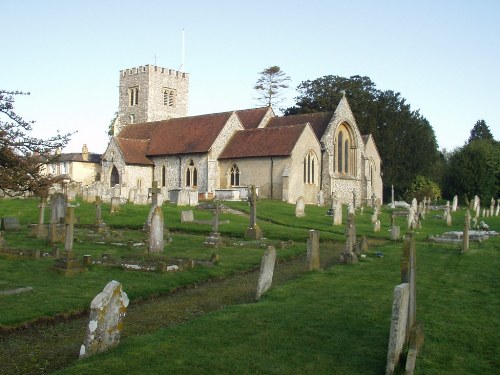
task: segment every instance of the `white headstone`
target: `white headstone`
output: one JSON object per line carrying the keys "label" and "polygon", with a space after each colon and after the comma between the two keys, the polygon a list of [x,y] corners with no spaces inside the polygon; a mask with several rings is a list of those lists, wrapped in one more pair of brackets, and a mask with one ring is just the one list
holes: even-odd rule
{"label": "white headstone", "polygon": [[164,247],[164,219],[162,210],[160,206],[155,206],[152,210],[151,218],[149,226],[148,253],[158,253],[163,251]]}
{"label": "white headstone", "polygon": [[452,208],[452,212],[456,212],[458,205],[458,197],[456,194],[453,199]]}
{"label": "white headstone", "polygon": [[303,198],[302,196],[297,199],[296,204],[295,213],[296,217],[302,217],[306,216],[305,213],[305,203],[304,196]]}
{"label": "white headstone", "polygon": [[274,270],[275,263],[276,259],[276,251],[273,246],[269,246],[262,258],[259,277],[256,294],[256,300],[259,300],[262,295],[271,287]]}

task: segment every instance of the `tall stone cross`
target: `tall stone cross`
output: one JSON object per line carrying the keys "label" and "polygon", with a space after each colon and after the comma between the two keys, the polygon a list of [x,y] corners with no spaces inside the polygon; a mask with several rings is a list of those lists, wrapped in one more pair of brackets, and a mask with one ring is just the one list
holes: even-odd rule
{"label": "tall stone cross", "polygon": [[221,208],[219,204],[216,204],[214,209],[213,211],[212,230],[213,233],[218,233],[219,223],[219,217],[221,210]]}
{"label": "tall stone cross", "polygon": [[157,204],[158,206],[158,194],[161,193],[161,189],[159,188],[158,187],[158,183],[157,181],[153,181],[152,184],[152,188],[149,189],[150,195],[151,193],[151,199],[152,205],[154,208]]}
{"label": "tall stone cross", "polygon": [[394,187],[395,186],[391,185],[391,201],[390,208],[395,208],[394,193]]}
{"label": "tall stone cross", "polygon": [[257,198],[256,189],[254,185],[249,186],[248,200],[250,207],[250,222],[249,227],[246,231],[245,236],[251,239],[256,240],[261,239],[263,236],[262,232],[256,221],[257,216],[256,211],[256,206]]}

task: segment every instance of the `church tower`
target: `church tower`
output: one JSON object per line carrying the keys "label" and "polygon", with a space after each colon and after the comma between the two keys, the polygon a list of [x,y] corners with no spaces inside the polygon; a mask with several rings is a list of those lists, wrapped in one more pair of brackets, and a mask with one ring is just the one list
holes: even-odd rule
{"label": "church tower", "polygon": [[120,71],[119,102],[119,107],[118,116],[114,126],[114,133],[116,136],[124,125],[162,120],[172,118],[187,116],[188,108],[189,74],[171,69],[163,68],[151,65],[146,65]]}

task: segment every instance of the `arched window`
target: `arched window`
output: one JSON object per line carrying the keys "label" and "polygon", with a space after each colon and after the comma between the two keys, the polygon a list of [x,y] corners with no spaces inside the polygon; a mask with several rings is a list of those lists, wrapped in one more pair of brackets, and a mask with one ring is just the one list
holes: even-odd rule
{"label": "arched window", "polygon": [[186,186],[189,187],[196,187],[197,185],[197,169],[195,168],[193,160],[192,161],[191,159],[188,167],[186,171]]}
{"label": "arched window", "polygon": [[343,167],[343,133],[341,130],[338,134],[337,143],[337,153],[338,151],[337,159],[338,163],[337,170],[339,173],[342,173]]}
{"label": "arched window", "polygon": [[117,166],[113,166],[111,173],[110,182],[110,186],[112,187],[120,183],[119,173],[116,167]]}
{"label": "arched window", "polygon": [[240,172],[238,166],[235,164],[233,164],[230,170],[230,185],[233,186],[240,186]]}
{"label": "arched window", "polygon": [[312,150],[310,150],[306,155],[304,158],[304,170],[303,177],[304,183],[310,184],[314,184],[316,175],[315,171],[317,163],[316,162],[316,156]]}
{"label": "arched window", "polygon": [[350,140],[346,139],[344,145],[344,173],[348,174],[349,172],[349,141]]}
{"label": "arched window", "polygon": [[162,187],[165,187],[166,185],[166,168],[165,164],[162,168],[162,174],[161,179]]}

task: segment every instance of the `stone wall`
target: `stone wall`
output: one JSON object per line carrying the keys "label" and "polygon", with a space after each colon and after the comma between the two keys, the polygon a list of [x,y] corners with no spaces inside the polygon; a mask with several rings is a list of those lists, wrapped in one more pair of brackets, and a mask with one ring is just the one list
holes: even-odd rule
{"label": "stone wall", "polygon": [[70,166],[70,173],[73,180],[80,183],[84,186],[93,184],[96,180],[96,176],[101,173],[101,164],[96,163],[84,162],[72,162]]}

